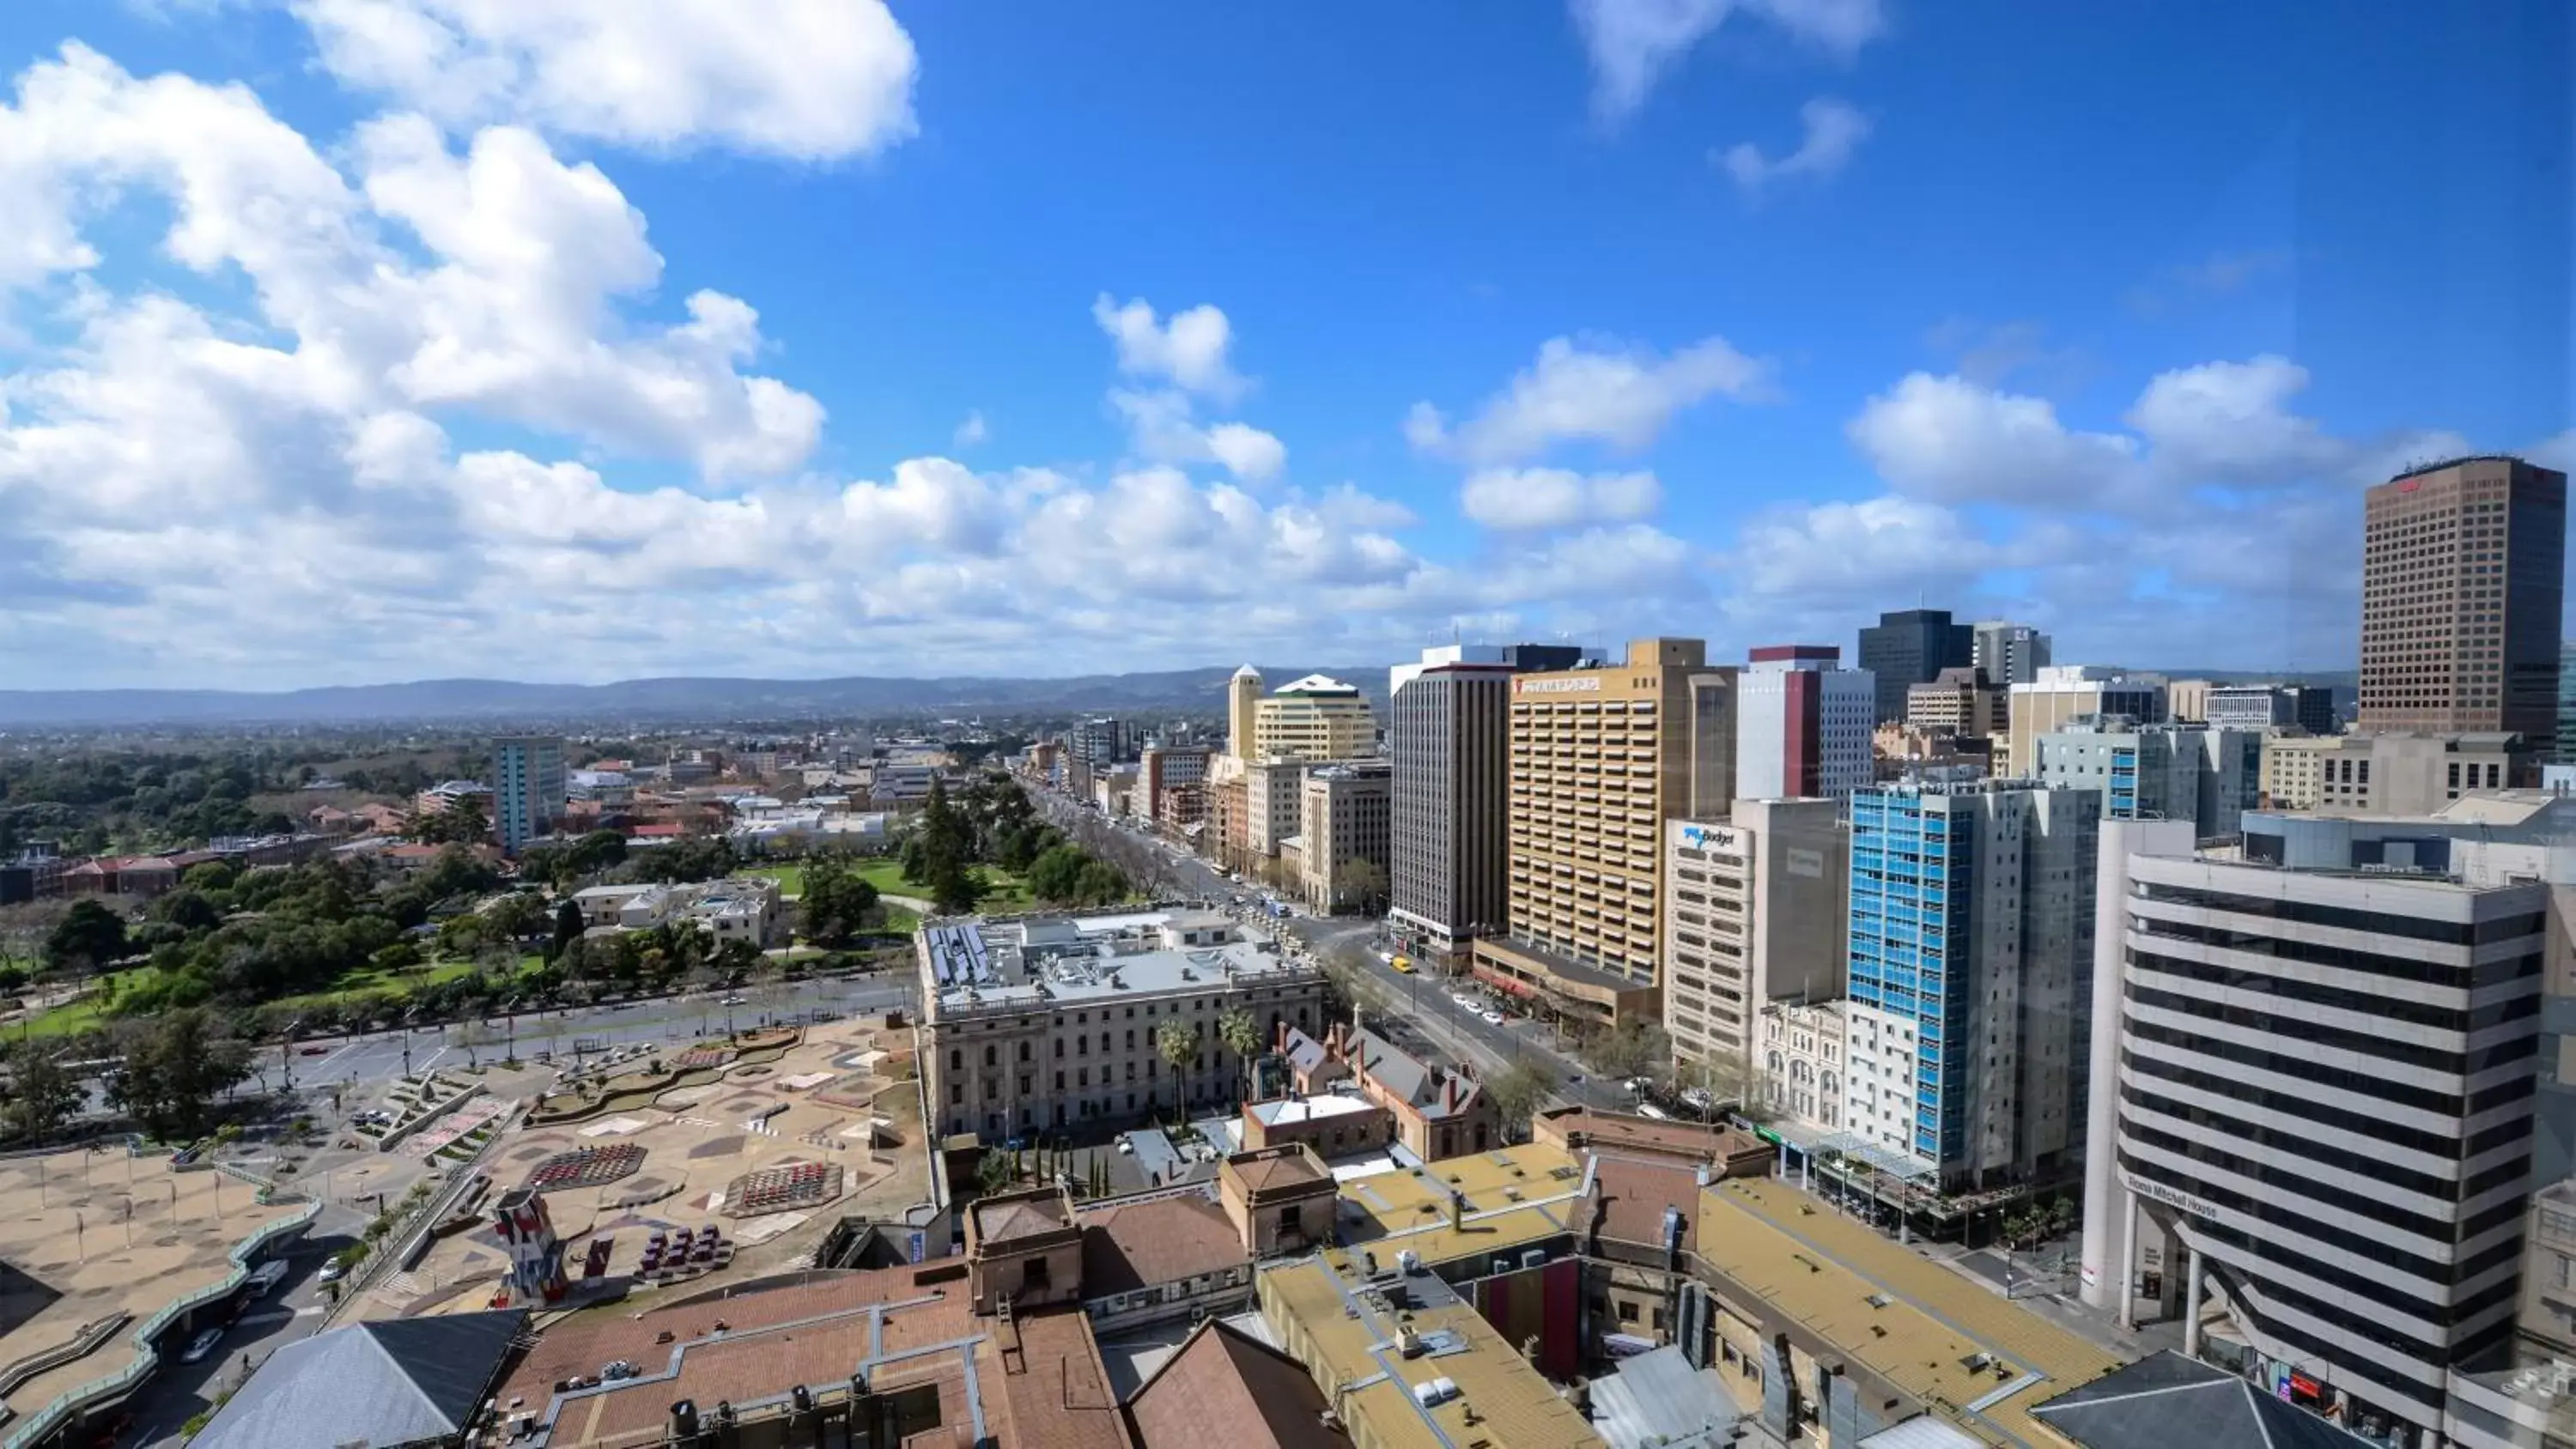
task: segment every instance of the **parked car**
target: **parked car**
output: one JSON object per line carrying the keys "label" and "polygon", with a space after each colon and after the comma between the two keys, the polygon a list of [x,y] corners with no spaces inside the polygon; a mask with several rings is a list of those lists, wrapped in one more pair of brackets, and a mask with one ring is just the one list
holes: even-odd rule
{"label": "parked car", "polygon": [[344,1276],[346,1269],[341,1260],[335,1256],[325,1262],[317,1275],[317,1281],[325,1283],[335,1282]]}
{"label": "parked car", "polygon": [[1500,1026],[1505,1024],[1505,1018],[1502,1013],[1496,1010],[1488,1009],[1481,1013],[1482,1019],[1491,1025]]}
{"label": "parked car", "polygon": [[319,1043],[305,1045],[299,1049],[299,1054],[305,1056],[319,1056],[328,1054],[329,1048]]}
{"label": "parked car", "polygon": [[181,1355],[181,1362],[189,1364],[194,1364],[202,1361],[212,1353],[222,1337],[222,1328],[207,1328],[191,1340]]}

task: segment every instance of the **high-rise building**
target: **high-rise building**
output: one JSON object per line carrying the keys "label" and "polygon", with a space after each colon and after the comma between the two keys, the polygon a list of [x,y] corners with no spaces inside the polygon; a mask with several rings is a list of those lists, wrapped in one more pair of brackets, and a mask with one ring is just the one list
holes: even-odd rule
{"label": "high-rise building", "polygon": [[1299,859],[1302,897],[1310,908],[1327,913],[1382,908],[1386,897],[1389,853],[1391,771],[1385,760],[1357,760],[1316,766],[1307,771],[1301,787]]}
{"label": "high-rise building", "polygon": [[2520,734],[2539,759],[2554,758],[2566,531],[2566,476],[2510,457],[2472,457],[2402,474],[2365,494],[2361,666],[2358,722],[2361,730],[2408,729],[2440,733],[2506,731]]}
{"label": "high-rise building", "polygon": [[2195,1353],[2212,1288],[2252,1358],[2247,1371],[2382,1444],[2540,1444],[2545,1438],[2462,1436],[2462,1385],[2510,1363],[2533,1164],[2534,1074],[2552,887],[2509,871],[2302,869],[2194,854],[2165,824],[2106,827],[2100,948],[2095,961],[2092,1062],[2119,1075],[2096,1085],[2117,1098],[2091,1114],[2085,1246],[2086,1296],[2129,1321],[2143,1299],[2182,1323],[2185,1354]]}
{"label": "high-rise building", "polygon": [[1318,674],[1299,678],[1256,700],[1252,760],[1289,759],[1316,762],[1357,758],[1377,754],[1376,721],[1368,701],[1356,686]]}
{"label": "high-rise building", "polygon": [[2557,763],[2576,763],[2576,639],[2561,644],[2557,715],[2558,719],[2555,753]]}
{"label": "high-rise building", "polygon": [[1733,799],[1735,671],[1708,665],[1702,640],[1660,638],[1631,641],[1623,663],[1513,676],[1510,735],[1511,793],[1507,937],[1479,936],[1472,949],[1475,973],[1501,990],[1533,998],[1552,1013],[1587,1026],[1654,1019],[1660,954],[1662,850],[1666,821],[1722,815]]}
{"label": "high-rise building", "polygon": [[2237,835],[2242,813],[2261,804],[2260,764],[2263,736],[2253,731],[2213,726],[2142,725],[2118,716],[2073,720],[2065,728],[2037,736],[2031,777],[2049,786],[2100,791],[2105,819],[2174,819],[2194,821],[2200,839]]}
{"label": "high-rise building", "polygon": [[1996,766],[1998,776],[2027,776],[2035,766],[2035,738],[2085,716],[2121,715],[2143,723],[2162,723],[2167,717],[2162,682],[2130,678],[2117,669],[2070,665],[2042,667],[2034,679],[2011,684],[2008,702],[2008,758]]}
{"label": "high-rise building", "polygon": [[1079,722],[1067,733],[1066,746],[1069,755],[1082,761],[1096,772],[1117,764],[1135,759],[1139,740],[1134,721],[1115,717],[1101,716]]}
{"label": "high-rise building", "polygon": [[1506,875],[1508,858],[1510,654],[1504,649],[1470,651],[1452,646],[1425,650],[1422,662],[1392,670],[1387,746],[1393,769],[1390,831],[1390,921],[1414,953],[1454,970],[1464,968],[1467,945],[1478,932],[1501,929],[1506,917]]}
{"label": "high-rise building", "polygon": [[1756,646],[1737,681],[1735,797],[1749,799],[1842,798],[1873,780],[1871,738],[1877,697],[1870,671],[1838,669],[1839,647],[1827,645]]}
{"label": "high-rise building", "polygon": [[2008,726],[2007,691],[1984,678],[1972,665],[1944,669],[1935,681],[1911,686],[1907,691],[1904,723],[1925,730],[1980,737],[2004,732]]}
{"label": "high-rise building", "polygon": [[1908,686],[1934,681],[1944,669],[1974,664],[1970,626],[1954,623],[1948,610],[1917,609],[1882,613],[1878,624],[1860,629],[1856,657],[1857,667],[1872,674],[1875,689],[1874,724],[1903,719]]}
{"label": "high-rise building", "polygon": [[2256,730],[2291,727],[2321,736],[2336,733],[2337,721],[2330,688],[2310,685],[2247,683],[2210,686],[2204,693],[2199,713],[2185,717],[2176,706],[2172,716],[2176,721],[2193,720],[2216,726]]}
{"label": "high-rise building", "polygon": [[2167,718],[2176,723],[2210,723],[2208,711],[2212,692],[2223,687],[2207,679],[2173,679],[2167,681]]}
{"label": "high-rise building", "polygon": [[1842,929],[1848,897],[1848,840],[1837,803],[1828,799],[1738,800],[1724,825],[1676,821],[1665,828],[1664,1023],[1682,1067],[1721,1095],[1748,1098],[1761,1078],[1755,1063],[1759,1014],[1773,1002],[1821,1002],[1842,995],[1846,944]]}
{"label": "high-rise building", "polygon": [[2499,733],[2442,736],[2389,731],[2369,734],[2275,736],[2264,741],[2260,769],[2259,798],[2274,808],[2329,810],[2349,814],[2407,816],[2429,814],[2468,791],[2506,788],[2528,773],[2528,754],[2517,736]]}
{"label": "high-rise building", "polygon": [[1844,1130],[1917,1162],[1948,1185],[2041,1179],[2069,1168],[2082,1147],[2096,853],[2102,808],[2096,791],[1983,782],[1975,785],[1896,785],[1855,793],[1850,804],[1849,957]]}
{"label": "high-rise building", "polygon": [[563,741],[559,736],[503,736],[494,740],[493,824],[503,849],[512,854],[545,835],[566,812],[567,788]]}
{"label": "high-rise building", "polygon": [[2052,664],[2050,637],[2031,626],[2003,621],[1981,621],[1971,626],[1971,664],[1984,671],[1987,680],[2007,688],[2033,682]]}
{"label": "high-rise building", "polygon": [[1246,663],[1229,679],[1227,687],[1228,711],[1228,733],[1225,754],[1237,760],[1249,759],[1255,743],[1257,707],[1264,678],[1253,665]]}

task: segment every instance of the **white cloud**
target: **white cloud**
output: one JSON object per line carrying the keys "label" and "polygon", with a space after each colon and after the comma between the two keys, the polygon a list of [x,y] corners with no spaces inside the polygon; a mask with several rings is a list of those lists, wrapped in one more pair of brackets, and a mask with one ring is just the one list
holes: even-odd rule
{"label": "white cloud", "polygon": [[1276,478],[1285,468],[1286,452],[1284,444],[1274,435],[1241,423],[1221,423],[1208,430],[1206,436],[1208,449],[1229,472],[1245,481],[1262,482]]}
{"label": "white cloud", "polygon": [[961,451],[971,449],[988,441],[989,431],[987,421],[980,410],[971,410],[952,432],[952,446]]}
{"label": "white cloud", "polygon": [[2128,498],[2137,481],[2137,444],[2127,437],[2067,430],[2045,399],[2006,393],[1955,377],[1910,373],[1890,392],[1872,397],[1846,426],[1847,436],[1883,478],[1907,493],[1942,502],[1986,500],[2079,507]]}
{"label": "white cloud", "polygon": [[1714,396],[1755,401],[1767,395],[1772,371],[1768,362],[1746,356],[1721,337],[1712,336],[1664,359],[1644,347],[1623,344],[1589,345],[1560,336],[1543,344],[1533,365],[1519,373],[1471,419],[1451,430],[1431,403],[1416,403],[1405,423],[1406,437],[1418,447],[1453,452],[1470,463],[1491,464],[1521,461],[1564,441],[1593,441],[1631,452],[1652,442],[1676,413]]}
{"label": "white cloud", "polygon": [[1104,292],[1093,303],[1093,319],[1115,344],[1120,371],[1153,380],[1167,380],[1186,391],[1228,401],[1242,393],[1246,383],[1230,370],[1227,354],[1231,343],[1230,325],[1222,309],[1203,304],[1171,315],[1167,321],[1159,321],[1151,304],[1139,298],[1119,305]]}
{"label": "white cloud", "polygon": [[2287,412],[2287,404],[2309,384],[2308,371],[2285,358],[2266,354],[2244,362],[2218,361],[2166,372],[2152,379],[2124,420],[2153,446],[2160,464],[2181,475],[2221,482],[2273,484],[2335,466],[2351,454],[2347,445],[2325,435],[2316,421]]}
{"label": "white cloud", "polygon": [[1759,195],[1772,183],[1795,178],[1829,179],[1840,172],[1872,129],[1871,120],[1852,105],[1820,96],[1801,107],[1802,137],[1797,149],[1775,160],[1767,158],[1753,142],[1741,142],[1712,157],[1748,195]]}
{"label": "white cloud", "polygon": [[654,0],[649,4],[601,4],[588,0],[296,0],[292,10],[313,31],[323,68],[354,89],[376,92],[460,130],[493,121],[525,123],[554,134],[664,150],[706,143],[802,160],[830,160],[872,153],[914,134],[915,48],[881,0]]}
{"label": "white cloud", "polygon": [[1637,471],[1586,475],[1563,469],[1544,468],[1480,470],[1468,477],[1460,491],[1461,509],[1469,519],[1496,531],[1532,531],[1564,528],[1581,523],[1630,522],[1650,516],[1660,505],[1663,492],[1653,472]]}
{"label": "white cloud", "polygon": [[1887,30],[1881,0],[1569,0],[1569,10],[1585,45],[1594,75],[1594,111],[1603,120],[1617,122],[1636,110],[1668,69],[1738,13],[1767,22],[1797,40],[1845,59]]}

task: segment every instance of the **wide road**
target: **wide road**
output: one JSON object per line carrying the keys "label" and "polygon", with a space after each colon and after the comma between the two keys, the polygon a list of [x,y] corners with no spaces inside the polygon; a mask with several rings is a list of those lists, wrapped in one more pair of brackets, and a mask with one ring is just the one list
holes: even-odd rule
{"label": "wide road", "polygon": [[[290,1064],[295,1088],[364,1083],[504,1055],[505,1047],[524,1060],[542,1052],[569,1059],[578,1041],[614,1045],[676,1041],[784,1020],[805,1020],[817,1009],[844,1016],[913,1006],[918,979],[906,970],[711,990],[684,996],[521,1014],[484,1023],[458,1023],[299,1043]],[[279,1070],[280,1057],[274,1049],[263,1051],[255,1065],[269,1079]],[[468,1029],[482,1034],[470,1050],[465,1040]],[[727,1008],[728,996],[740,996],[741,1003]],[[325,1048],[320,1055],[305,1055],[314,1046]]]}
{"label": "wide road", "polygon": [[[1552,1069],[1560,1084],[1554,1100],[1606,1110],[1633,1110],[1633,1099],[1620,1083],[1591,1080],[1587,1067],[1564,1050],[1552,1026],[1507,1015],[1499,1025],[1485,1020],[1481,1012],[1501,1005],[1475,981],[1399,972],[1377,954],[1386,945],[1382,920],[1315,916],[1291,903],[1291,915],[1274,923],[1320,959],[1344,958],[1356,952],[1382,993],[1438,1056],[1471,1062],[1489,1076],[1514,1061],[1532,1057]],[[1099,811],[1067,797],[1041,790],[1030,793],[1051,820],[1087,848],[1107,855],[1138,877],[1130,861],[1146,865],[1142,879],[1159,897],[1226,902],[1238,894],[1257,899],[1260,886],[1233,883],[1205,862],[1129,822],[1105,819]],[[1473,1009],[1452,999],[1453,992],[1475,1001]]]}

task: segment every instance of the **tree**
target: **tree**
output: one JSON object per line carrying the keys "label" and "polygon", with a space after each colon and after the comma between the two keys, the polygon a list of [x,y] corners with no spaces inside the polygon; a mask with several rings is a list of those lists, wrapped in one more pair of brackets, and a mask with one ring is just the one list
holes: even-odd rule
{"label": "tree", "polygon": [[471,845],[484,842],[492,834],[487,805],[481,796],[468,794],[454,798],[442,809],[419,817],[413,823],[412,834],[421,843]]}
{"label": "tree", "polygon": [[127,954],[127,927],[123,916],[94,899],[86,898],[76,901],[48,935],[45,946],[45,960],[48,970],[75,975],[90,975]]}
{"label": "tree", "polygon": [[5,1108],[5,1120],[11,1136],[41,1142],[78,1112],[86,1096],[81,1081],[64,1070],[51,1044],[25,1044],[11,1056],[11,1085]]}
{"label": "tree", "polygon": [[549,915],[542,897],[531,891],[514,891],[500,897],[480,914],[493,937],[513,941],[539,933],[547,928]]}
{"label": "tree", "polygon": [[1487,1083],[1486,1089],[1493,1097],[1507,1133],[1527,1128],[1537,1110],[1558,1087],[1556,1070],[1541,1060],[1523,1056]]}
{"label": "tree", "polygon": [[1620,1077],[1644,1076],[1659,1079],[1669,1078],[1675,1059],[1669,1038],[1659,1025],[1640,1021],[1633,1021],[1611,1031],[1593,1036],[1585,1045],[1585,1054],[1602,1073]]}
{"label": "tree", "polygon": [[1157,1054],[1171,1067],[1175,1086],[1175,1112],[1181,1112],[1186,1096],[1182,1076],[1185,1069],[1198,1056],[1198,1042],[1195,1034],[1178,1020],[1167,1020],[1155,1031],[1153,1039]]}
{"label": "tree", "polygon": [[986,1196],[1008,1191],[1016,1182],[1016,1172],[1011,1154],[999,1148],[986,1148],[978,1161],[977,1172],[978,1186]]}
{"label": "tree", "polygon": [[559,903],[555,910],[551,937],[545,952],[545,959],[550,964],[562,958],[568,950],[582,939],[585,928],[580,908],[575,901],[568,897]]}
{"label": "tree", "polygon": [[151,1135],[163,1141],[190,1141],[204,1134],[214,1096],[244,1079],[249,1071],[248,1047],[241,1041],[215,1038],[209,1017],[201,1008],[185,1007],[168,1011],[124,1034],[122,1065],[109,1077],[109,1102],[133,1114]]}
{"label": "tree", "polygon": [[1363,858],[1350,861],[1343,867],[1340,896],[1335,908],[1346,905],[1362,916],[1374,916],[1384,912],[1389,890],[1388,874],[1384,867],[1375,861]]}
{"label": "tree", "polygon": [[1259,1025],[1249,1012],[1237,1009],[1222,1013],[1217,1022],[1217,1036],[1225,1047],[1237,1054],[1245,1078],[1247,1095],[1252,1091],[1251,1076],[1254,1065],[1265,1044]]}
{"label": "tree", "polygon": [[825,856],[807,864],[799,906],[804,933],[815,941],[838,946],[864,930],[875,918],[880,903],[877,888],[840,859]]}

